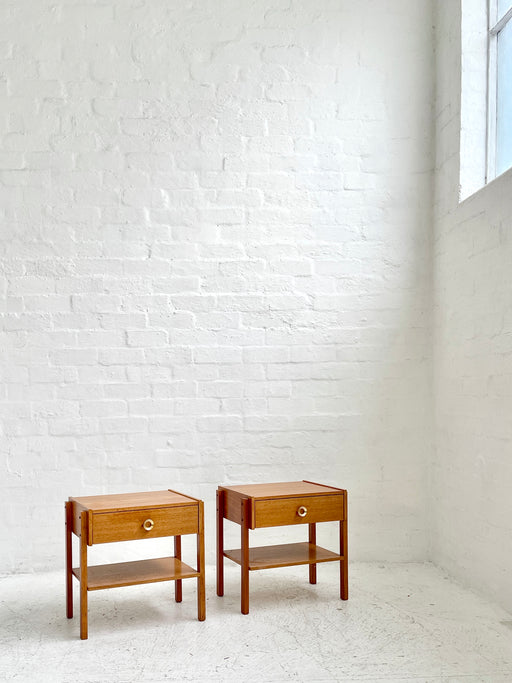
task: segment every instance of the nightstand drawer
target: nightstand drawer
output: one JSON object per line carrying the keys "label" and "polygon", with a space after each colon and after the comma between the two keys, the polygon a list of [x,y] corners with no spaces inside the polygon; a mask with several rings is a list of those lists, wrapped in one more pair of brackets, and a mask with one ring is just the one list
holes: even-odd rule
{"label": "nightstand drawer", "polygon": [[343,520],[343,494],[337,495],[309,496],[290,498],[259,499],[254,501],[254,513],[255,527],[264,527],[332,521]]}
{"label": "nightstand drawer", "polygon": [[180,535],[198,533],[198,505],[173,506],[172,507],[99,513],[92,514],[92,544],[120,541],[124,541],[175,535]]}

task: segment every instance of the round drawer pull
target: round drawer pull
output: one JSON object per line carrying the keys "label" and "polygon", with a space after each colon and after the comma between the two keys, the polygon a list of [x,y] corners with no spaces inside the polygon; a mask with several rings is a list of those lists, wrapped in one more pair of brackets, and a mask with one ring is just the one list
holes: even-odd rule
{"label": "round drawer pull", "polygon": [[151,531],[153,529],[154,525],[154,521],[151,519],[146,519],[143,524],[143,528],[147,531]]}
{"label": "round drawer pull", "polygon": [[300,506],[297,511],[297,514],[301,517],[305,517],[307,514],[307,508],[304,506]]}

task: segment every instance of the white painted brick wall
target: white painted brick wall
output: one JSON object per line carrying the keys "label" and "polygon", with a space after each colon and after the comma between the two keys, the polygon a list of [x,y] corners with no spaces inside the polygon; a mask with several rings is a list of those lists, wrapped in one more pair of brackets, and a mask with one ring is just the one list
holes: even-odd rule
{"label": "white painted brick wall", "polygon": [[460,3],[437,2],[438,95],[436,104],[437,138],[434,271],[435,295],[434,355],[437,447],[433,473],[433,559],[462,581],[494,598],[505,608],[512,612],[512,588],[510,577],[512,550],[512,349],[512,295],[511,280],[512,246],[511,222],[512,208],[512,172],[509,171],[458,205],[459,179],[460,63]]}
{"label": "white painted brick wall", "polygon": [[220,483],[314,479],[350,489],[351,551],[355,559],[424,560],[427,548],[425,475],[430,454],[429,361],[432,39],[431,3],[427,0],[334,0],[192,0],[100,0],[14,0],[0,3],[0,105],[1,342],[0,397],[2,476],[1,572],[55,567],[62,563],[63,503],[67,496],[173,487],[206,499],[208,559],[212,561],[215,487]]}

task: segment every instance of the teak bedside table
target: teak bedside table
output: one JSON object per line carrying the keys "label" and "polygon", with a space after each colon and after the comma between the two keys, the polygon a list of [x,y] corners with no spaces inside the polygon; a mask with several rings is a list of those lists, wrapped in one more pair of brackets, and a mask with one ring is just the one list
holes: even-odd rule
{"label": "teak bedside table", "polygon": [[[217,596],[224,596],[224,556],[241,565],[241,612],[247,615],[249,611],[249,571],[297,565],[309,565],[309,583],[316,584],[316,563],[335,561],[340,561],[340,596],[342,600],[348,599],[348,549],[347,526],[347,491],[307,481],[232,486],[219,486],[217,492]],[[308,523],[309,533],[309,542],[249,548],[249,529]],[[316,545],[316,522],[339,521],[340,549],[339,555]],[[223,528],[224,518],[241,525],[241,549],[224,550]]]}
{"label": "teak bedside table", "polygon": [[[198,620],[203,621],[205,617],[204,534],[204,505],[202,501],[171,490],[71,498],[65,503],[66,515],[66,611],[68,619],[73,617],[73,600],[72,579],[73,575],[80,581],[80,639],[88,639],[87,591],[171,580],[175,580],[175,601],[182,602],[182,579],[197,577]],[[87,566],[87,547],[100,543],[154,538],[174,535],[174,556],[105,565]],[[181,535],[197,534],[197,570],[181,561]],[[72,568],[72,533],[80,537],[80,568]]]}

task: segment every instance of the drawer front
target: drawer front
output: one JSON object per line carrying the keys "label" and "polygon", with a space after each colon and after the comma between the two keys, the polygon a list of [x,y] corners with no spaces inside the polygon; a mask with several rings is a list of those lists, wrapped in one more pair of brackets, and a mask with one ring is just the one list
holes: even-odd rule
{"label": "drawer front", "polygon": [[160,508],[101,513],[92,514],[92,544],[109,542],[133,540],[185,534],[198,533],[198,505],[178,506],[166,508]]}
{"label": "drawer front", "polygon": [[256,500],[254,503],[255,507],[255,527],[264,527],[332,521],[343,519],[343,494],[337,495],[331,495],[289,498]]}

